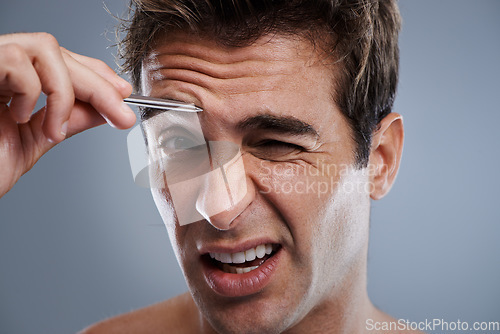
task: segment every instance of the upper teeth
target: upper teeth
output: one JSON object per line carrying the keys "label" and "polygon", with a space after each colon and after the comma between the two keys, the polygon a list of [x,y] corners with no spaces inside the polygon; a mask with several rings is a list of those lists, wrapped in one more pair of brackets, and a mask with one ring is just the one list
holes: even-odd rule
{"label": "upper teeth", "polygon": [[243,252],[231,253],[209,253],[210,257],[215,259],[223,263],[243,263],[246,261],[252,261],[256,258],[263,258],[267,254],[272,254],[272,244],[263,244],[253,248],[249,249]]}

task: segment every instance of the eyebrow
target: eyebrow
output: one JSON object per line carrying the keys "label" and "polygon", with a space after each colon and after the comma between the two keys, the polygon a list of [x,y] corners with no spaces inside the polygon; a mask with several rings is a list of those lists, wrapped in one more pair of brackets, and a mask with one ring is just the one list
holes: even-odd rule
{"label": "eyebrow", "polygon": [[140,107],[139,109],[140,111],[141,121],[145,121],[150,118],[151,118],[156,115],[157,115],[162,112],[162,111],[148,107]]}
{"label": "eyebrow", "polygon": [[198,110],[194,111],[188,110],[189,111],[183,110],[179,110],[175,108],[168,109],[164,108],[158,108],[147,106],[140,106],[139,108],[139,112],[141,121],[145,121],[155,116],[169,111],[188,112],[188,113],[195,112],[199,112],[203,111],[203,109],[199,107],[193,105],[189,103],[175,100],[171,100],[177,102],[180,104],[184,104],[190,109],[194,107],[194,108]]}
{"label": "eyebrow", "polygon": [[[140,112],[141,122],[144,121],[145,121],[153,117],[158,115],[170,111],[168,110],[155,108],[149,107],[141,107],[139,108]],[[175,109],[171,109],[174,111],[175,111]]]}
{"label": "eyebrow", "polygon": [[[313,126],[292,116],[278,116],[266,114],[249,117],[241,121],[237,124],[237,128],[241,131],[247,131],[264,130],[282,134],[299,135],[304,135],[312,137],[316,140],[319,136],[319,134],[313,127]],[[146,107],[141,109],[141,121],[144,121],[165,111],[152,108]]]}
{"label": "eyebrow", "polygon": [[266,114],[249,117],[238,123],[237,127],[241,130],[251,131],[254,130],[268,130],[282,134],[301,135],[312,136],[310,137],[318,138],[319,136],[318,132],[309,124],[294,117],[288,116],[278,116]]}

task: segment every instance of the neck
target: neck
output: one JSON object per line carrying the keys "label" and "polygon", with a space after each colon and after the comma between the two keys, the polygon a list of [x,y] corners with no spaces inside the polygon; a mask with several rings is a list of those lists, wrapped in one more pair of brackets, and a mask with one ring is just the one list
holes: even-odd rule
{"label": "neck", "polygon": [[367,249],[362,250],[365,256],[359,256],[357,263],[353,263],[341,282],[333,287],[328,295],[323,297],[322,301],[315,306],[299,323],[286,332],[287,334],[306,333],[327,333],[331,334],[342,333],[366,333],[366,319],[374,318],[377,313],[376,309],[371,302],[368,296],[367,290],[366,265],[366,255]]}

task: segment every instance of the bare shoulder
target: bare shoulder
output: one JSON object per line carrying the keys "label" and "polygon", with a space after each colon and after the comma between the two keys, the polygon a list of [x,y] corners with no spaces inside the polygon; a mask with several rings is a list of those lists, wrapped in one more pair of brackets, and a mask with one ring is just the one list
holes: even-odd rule
{"label": "bare shoulder", "polygon": [[103,333],[110,334],[118,333],[122,334],[133,333],[142,333],[146,334],[161,333],[178,333],[183,334],[196,333],[198,324],[198,312],[190,293],[186,293],[170,299],[138,310],[137,310],[102,321],[83,330],[78,334],[99,334]]}

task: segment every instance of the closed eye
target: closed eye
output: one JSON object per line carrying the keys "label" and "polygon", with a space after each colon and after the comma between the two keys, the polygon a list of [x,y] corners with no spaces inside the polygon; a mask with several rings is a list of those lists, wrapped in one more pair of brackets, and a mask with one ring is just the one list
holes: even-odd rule
{"label": "closed eye", "polygon": [[251,146],[250,151],[252,154],[260,158],[268,160],[274,160],[285,157],[289,156],[292,154],[303,152],[305,149],[301,146],[294,144],[280,141],[276,140],[269,139],[267,140],[263,140],[256,143]]}

